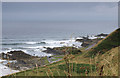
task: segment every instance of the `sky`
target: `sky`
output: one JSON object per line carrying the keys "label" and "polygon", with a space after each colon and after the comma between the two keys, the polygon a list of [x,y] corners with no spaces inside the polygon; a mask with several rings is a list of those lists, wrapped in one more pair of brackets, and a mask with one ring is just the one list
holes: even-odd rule
{"label": "sky", "polygon": [[[29,2],[119,2],[119,0],[29,0]],[[28,2],[28,0],[0,0],[3,2]]]}
{"label": "sky", "polygon": [[13,22],[17,21],[21,22],[26,21],[40,21],[44,22],[49,21],[85,21],[91,21],[89,20],[96,21],[102,21],[100,20],[107,21],[114,21],[118,19],[116,19],[117,11],[117,3],[109,2],[111,3],[103,2],[102,3],[98,2],[99,3],[95,2],[96,3],[92,2],[85,3],[83,2],[73,3],[57,2],[59,3],[53,2],[46,2],[48,3],[40,2],[28,2],[30,3],[24,2],[17,2],[15,3],[10,2],[6,3],[3,3],[3,21],[13,21]]}
{"label": "sky", "polygon": [[[21,33],[20,29],[25,33],[32,31],[34,34],[34,32],[38,33],[40,29],[42,31],[43,31],[51,29],[51,31],[57,30],[62,31],[60,30],[68,31],[72,31],[72,29],[74,29],[73,31],[85,30],[85,29],[90,28],[91,28],[90,31],[94,31],[97,27],[98,30],[100,28],[97,33],[100,32],[104,32],[108,33],[112,31],[117,28],[118,8],[117,2],[3,2],[2,5],[2,11],[3,29],[3,33],[8,34],[12,34],[16,32]],[[105,27],[110,28],[105,30]],[[29,30],[24,30],[27,28],[29,28]],[[73,28],[76,27],[77,29]]]}

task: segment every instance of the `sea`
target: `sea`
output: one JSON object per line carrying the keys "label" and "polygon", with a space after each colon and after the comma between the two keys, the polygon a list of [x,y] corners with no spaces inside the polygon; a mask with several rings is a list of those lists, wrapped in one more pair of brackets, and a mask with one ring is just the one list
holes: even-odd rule
{"label": "sea", "polygon": [[73,35],[75,34],[68,35],[64,33],[65,34],[59,33],[55,34],[57,35],[51,33],[51,34],[49,33],[47,34],[40,34],[36,36],[31,34],[29,35],[20,35],[22,36],[18,35],[20,36],[16,35],[8,35],[3,37],[2,40],[2,50],[0,52],[2,52],[6,53],[12,51],[22,51],[33,56],[37,56],[42,57],[46,56],[50,56],[53,54],[49,54],[42,52],[45,50],[49,47],[50,48],[58,47],[69,46],[73,46],[77,48],[80,48],[82,43],[80,42],[76,42],[75,40],[79,37],[75,36]]}
{"label": "sea", "polygon": [[50,48],[66,46],[73,46],[80,49],[82,42],[76,42],[75,40],[78,38],[82,38],[83,36],[92,35],[96,35],[102,33],[106,33],[108,34],[115,30],[118,27],[116,26],[115,28],[113,22],[112,24],[104,23],[94,23],[96,22],[90,23],[92,22],[86,23],[77,22],[61,23],[9,23],[7,24],[3,22],[2,35],[2,41],[1,46],[2,44],[2,49],[0,49],[0,53],[4,52],[5,53],[12,51],[16,51],[20,50],[28,54],[35,56],[43,57],[44,56],[50,56],[53,54],[49,54],[42,52],[48,48],[48,47]]}

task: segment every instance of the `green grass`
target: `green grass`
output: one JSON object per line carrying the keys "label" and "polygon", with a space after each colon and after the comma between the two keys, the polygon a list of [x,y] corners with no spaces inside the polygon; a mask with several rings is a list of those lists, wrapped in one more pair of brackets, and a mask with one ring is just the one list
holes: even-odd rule
{"label": "green grass", "polygon": [[65,56],[61,55],[57,55],[55,56],[51,56],[54,57],[50,60],[55,61],[59,59],[61,59]]}
{"label": "green grass", "polygon": [[58,58],[63,58],[65,56],[61,55],[63,56],[56,56],[53,58],[60,59]]}
{"label": "green grass", "polygon": [[99,43],[98,45],[88,52],[88,56],[91,56],[89,57],[94,56],[98,53],[103,54],[107,51],[113,48],[120,46],[120,28],[116,30],[112,33],[106,38]]}
{"label": "green grass", "polygon": [[[82,74],[80,73],[85,74],[86,70],[88,74],[90,74],[88,73],[95,71],[95,66],[94,65],[86,64],[82,64],[70,63],[69,65],[71,69],[69,69],[73,72],[77,72],[75,73]],[[58,66],[59,68],[59,69],[67,71],[67,67],[66,64],[63,64]],[[92,68],[92,71],[91,70]]]}
{"label": "green grass", "polygon": [[[26,76],[37,76],[38,73],[38,76],[47,76],[46,72],[48,72],[51,77],[50,71],[48,70],[51,70],[53,75],[55,76],[59,76],[58,71],[59,73],[60,71],[60,76],[65,76],[67,75],[63,72],[66,71],[67,73],[67,68],[65,64],[60,64],[59,66],[59,64],[55,66],[50,65],[46,67],[48,68],[42,67],[44,68],[37,68],[39,69],[36,68],[32,70],[29,70],[21,72],[16,74],[18,76],[25,76],[25,74],[26,72]],[[86,64],[80,64],[70,63],[71,68],[73,65],[73,70],[72,68],[71,73],[74,75],[75,74],[79,75],[78,76],[82,74],[82,76],[86,76],[85,75],[86,70],[89,75],[89,73],[95,71],[95,66],[94,65]],[[92,71],[91,70],[92,67]],[[57,70],[58,72],[56,72]]]}
{"label": "green grass", "polygon": [[50,59],[53,61],[59,60],[57,59]]}
{"label": "green grass", "polygon": [[47,59],[47,55],[46,57],[42,57],[41,60],[44,60],[44,64],[49,64],[49,61]]}

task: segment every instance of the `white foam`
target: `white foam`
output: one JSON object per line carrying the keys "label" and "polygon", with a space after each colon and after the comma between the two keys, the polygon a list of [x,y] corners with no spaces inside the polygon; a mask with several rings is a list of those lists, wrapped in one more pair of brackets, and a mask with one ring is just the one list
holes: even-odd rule
{"label": "white foam", "polygon": [[76,40],[77,39],[73,38],[69,40],[61,40],[57,41],[56,39],[56,41],[52,40],[47,40],[43,41],[45,42],[49,45],[45,46],[43,47],[55,48],[53,47],[58,47],[69,46],[73,46],[74,44],[74,47],[79,48],[77,47],[81,47],[81,42],[76,42]]}
{"label": "white foam", "polygon": [[27,44],[36,44],[38,42],[24,42]]}
{"label": "white foam", "polygon": [[[5,63],[3,62],[9,62],[6,60],[4,60],[0,59],[0,77],[3,76],[5,76],[13,73],[20,72],[17,70],[13,70],[6,66],[1,63],[1,62]],[[13,60],[14,61],[9,61],[10,62],[17,62]]]}
{"label": "white foam", "polygon": [[[62,40],[56,41],[58,40],[54,41],[56,40],[44,40],[43,42],[47,43],[47,45],[46,46],[41,46],[29,47],[25,47],[33,50],[25,51],[24,52],[33,56],[50,56],[53,54],[48,54],[41,51],[45,50],[47,50],[45,49],[49,47],[50,48],[58,47],[67,46],[73,46],[77,48],[81,47],[81,44],[83,43],[79,42],[75,42],[75,38],[70,39],[72,40]],[[47,47],[45,48],[43,47]]]}
{"label": "white foam", "polygon": [[33,56],[37,56],[41,57],[46,56],[52,56],[52,54],[48,54],[43,52],[34,51],[32,52],[27,53]]}
{"label": "white foam", "polygon": [[[44,45],[36,46],[38,45],[34,46],[30,46],[32,45],[26,47],[22,46],[24,47],[22,48],[15,49],[9,48],[9,50],[3,50],[2,52],[6,53],[12,51],[19,51],[20,50],[24,52],[33,56],[51,56],[51,54],[44,53],[43,50],[47,50],[45,49],[49,47],[50,48],[58,47],[69,46],[73,46],[77,48],[81,47],[81,42],[76,42],[76,39],[74,38],[72,38],[68,40],[44,40],[40,41],[43,42],[47,43],[43,46]],[[39,42],[37,42],[26,42],[26,44],[35,44]]]}
{"label": "white foam", "polygon": [[84,39],[81,37],[76,37],[76,39]]}
{"label": "white foam", "polygon": [[15,62],[14,63],[18,61],[14,60],[11,60],[7,61],[9,60],[4,60],[0,59],[0,63],[4,64],[5,65],[9,63]]}
{"label": "white foam", "polygon": [[4,76],[14,73],[19,72],[18,70],[13,70],[4,65],[0,63],[0,75],[1,77]]}
{"label": "white foam", "polygon": [[100,36],[100,38],[107,38],[104,36]]}
{"label": "white foam", "polygon": [[0,59],[0,63],[5,61],[7,60],[4,60]]}
{"label": "white foam", "polygon": [[92,35],[93,36],[89,36],[89,39],[96,39],[98,37],[96,37]]}

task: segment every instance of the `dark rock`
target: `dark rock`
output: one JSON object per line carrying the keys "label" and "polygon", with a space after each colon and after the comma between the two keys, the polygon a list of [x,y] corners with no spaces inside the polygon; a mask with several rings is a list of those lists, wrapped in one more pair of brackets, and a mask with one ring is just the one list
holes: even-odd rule
{"label": "dark rock", "polygon": [[[25,70],[26,68],[30,69],[28,68],[33,68],[37,66],[35,65],[40,66],[47,64],[45,62],[46,59],[42,59],[42,56],[41,58],[37,58],[27,59],[17,59],[17,62],[16,63],[12,63],[10,64],[10,68],[18,70]],[[7,66],[9,66],[8,64]]]}
{"label": "dark rock", "polygon": [[74,41],[79,42],[83,42],[84,39],[77,39]]}
{"label": "dark rock", "polygon": [[62,51],[56,50],[53,48],[54,49],[50,48],[46,48],[48,49],[43,51],[43,52],[48,53],[55,55],[62,55],[64,53]]}
{"label": "dark rock", "polygon": [[82,47],[86,47],[90,45],[89,44],[84,42],[84,43],[81,44]]}
{"label": "dark rock", "polygon": [[17,62],[21,64],[25,64],[27,63],[23,60],[18,60]]}
{"label": "dark rock", "polygon": [[102,33],[97,35],[98,37],[101,36],[107,36],[109,34],[104,34]]}
{"label": "dark rock", "polygon": [[9,55],[5,54],[6,53],[2,53],[0,55],[2,60],[3,59],[9,59]]}
{"label": "dark rock", "polygon": [[84,39],[76,39],[77,42],[83,42],[87,41],[91,42],[93,40],[89,39],[89,36],[85,37],[81,37]]}
{"label": "dark rock", "polygon": [[9,51],[11,52],[6,53],[8,54],[2,53],[2,59],[17,60],[18,59],[25,59],[34,58],[36,56],[32,56],[23,52],[24,51]]}
{"label": "dark rock", "polygon": [[51,56],[48,56],[48,58],[51,58]]}
{"label": "dark rock", "polygon": [[46,64],[46,60],[48,60],[43,57],[32,56],[23,52],[24,51],[9,51],[11,52],[6,53],[8,54],[2,53],[1,54],[3,58],[3,59],[8,60],[8,56],[9,58],[9,60],[15,60],[18,62],[12,62],[8,64],[5,65],[13,69],[20,70],[26,70],[27,69],[36,67],[36,65],[39,66],[45,65]]}
{"label": "dark rock", "polygon": [[41,43],[36,43],[39,44],[47,44],[44,42],[39,42]]}
{"label": "dark rock", "polygon": [[66,42],[60,42],[60,44],[64,44]]}

